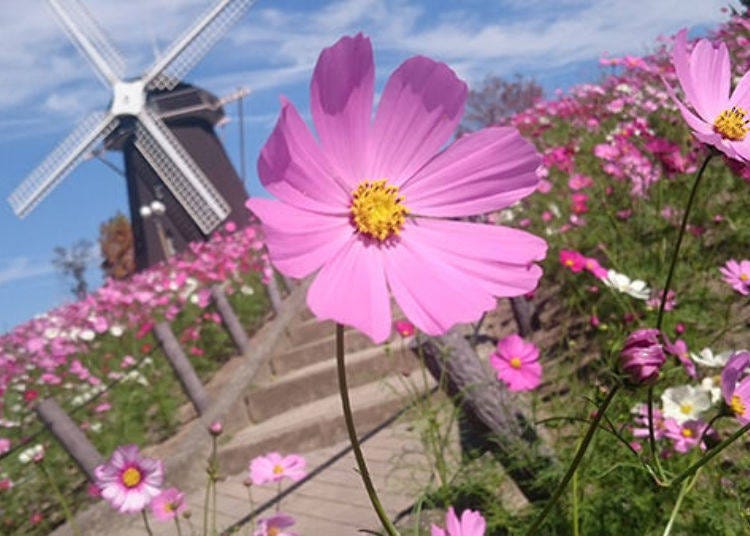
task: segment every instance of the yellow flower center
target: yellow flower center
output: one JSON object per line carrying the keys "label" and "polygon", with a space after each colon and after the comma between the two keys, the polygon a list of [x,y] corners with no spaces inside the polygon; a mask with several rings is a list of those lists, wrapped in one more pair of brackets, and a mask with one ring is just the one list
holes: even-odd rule
{"label": "yellow flower center", "polygon": [[681,432],[682,436],[686,438],[690,438],[694,435],[692,430],[688,428],[682,428]]}
{"label": "yellow flower center", "polygon": [[366,180],[360,183],[352,194],[351,213],[353,222],[359,232],[370,236],[382,242],[394,235],[398,235],[403,227],[408,210],[404,204],[404,196],[399,194],[399,190],[397,186],[390,185],[384,180],[370,181]]}
{"label": "yellow flower center", "polygon": [[748,280],[749,278],[749,276],[747,274],[743,273],[741,273],[739,277],[740,280],[743,281],[743,282]]}
{"label": "yellow flower center", "polygon": [[733,107],[730,109],[724,110],[716,119],[713,124],[715,132],[719,134],[724,138],[733,141],[742,141],[750,130],[749,126],[748,113],[744,108]]}
{"label": "yellow flower center", "polygon": [[746,409],[745,405],[742,400],[738,395],[734,395],[731,399],[730,406],[731,410],[737,415],[743,415]]}
{"label": "yellow flower center", "polygon": [[683,414],[687,415],[690,415],[693,411],[693,405],[689,403],[684,403],[680,405],[680,410]]}
{"label": "yellow flower center", "polygon": [[121,478],[122,482],[127,488],[131,488],[136,487],[140,483],[142,479],[142,475],[140,471],[135,467],[129,467],[122,473]]}
{"label": "yellow flower center", "polygon": [[275,527],[269,527],[267,530],[267,535],[270,536],[278,536],[279,532],[280,532],[279,528]]}
{"label": "yellow flower center", "polygon": [[574,262],[570,259],[567,259],[564,264],[565,264],[565,266],[569,267],[573,266]]}
{"label": "yellow flower center", "polygon": [[280,474],[281,474],[284,472],[284,468],[280,465],[279,466],[278,464],[273,467],[273,473],[277,475]]}
{"label": "yellow flower center", "polygon": [[509,363],[512,368],[516,369],[520,369],[522,364],[522,363],[519,357],[514,357],[510,359]]}

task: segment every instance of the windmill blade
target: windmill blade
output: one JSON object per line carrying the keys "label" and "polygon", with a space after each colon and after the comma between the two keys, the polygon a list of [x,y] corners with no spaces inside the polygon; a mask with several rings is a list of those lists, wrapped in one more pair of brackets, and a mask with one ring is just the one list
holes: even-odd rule
{"label": "windmill blade", "polygon": [[125,63],[122,57],[106,36],[98,24],[83,4],[78,0],[48,0],[66,32],[83,54],[93,66],[101,81],[108,87],[124,77]]}
{"label": "windmill blade", "polygon": [[208,234],[221,224],[230,213],[230,207],[164,123],[145,108],[138,116],[138,123],[136,129],[136,146],[141,153],[175,197],[190,215],[204,234]]}
{"label": "windmill blade", "polygon": [[119,120],[109,112],[96,112],[89,116],[75,128],[73,132],[49,154],[45,160],[13,191],[8,200],[15,213],[20,217],[24,217],[82,160],[86,158],[90,150],[117,127]]}
{"label": "windmill blade", "polygon": [[254,4],[256,0],[220,0],[217,5],[211,8],[166,51],[165,55],[154,64],[144,77],[144,81],[147,89],[173,89],[179,82],[203,57],[237,20]]}

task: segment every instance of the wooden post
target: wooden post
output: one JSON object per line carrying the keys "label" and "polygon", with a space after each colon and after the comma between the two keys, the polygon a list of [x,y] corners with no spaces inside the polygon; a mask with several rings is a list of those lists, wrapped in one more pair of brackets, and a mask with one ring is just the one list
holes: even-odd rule
{"label": "wooden post", "polygon": [[202,415],[207,409],[209,404],[209,400],[204,388],[191,364],[173,333],[170,326],[167,322],[160,322],[154,327],[153,331],[185,392],[197,411],[198,415]]}
{"label": "wooden post", "polygon": [[246,332],[230,304],[223,290],[218,284],[211,288],[211,293],[215,306],[237,349],[244,355],[249,351],[250,347],[249,339]]}
{"label": "wooden post", "polygon": [[547,482],[540,482],[539,474],[555,474],[550,470],[556,463],[553,453],[538,437],[525,410],[485,368],[470,345],[458,331],[451,330],[444,337],[425,339],[420,346],[416,339],[410,345],[413,352],[422,358],[433,376],[448,392],[462,409],[466,420],[474,433],[481,436],[483,447],[491,452],[503,466],[525,496],[532,502],[549,498],[550,488]]}
{"label": "wooden post", "polygon": [[525,296],[510,298],[510,303],[519,334],[523,337],[530,335],[534,331],[540,328],[538,319],[535,315],[535,308]]}
{"label": "wooden post", "polygon": [[282,301],[277,282],[275,272],[273,272],[266,287],[274,312],[278,313],[280,309]]}
{"label": "wooden post", "polygon": [[54,399],[48,398],[39,403],[35,408],[36,413],[66,451],[91,481],[96,481],[95,468],[105,462],[102,456],[86,437],[79,427],[63,410]]}

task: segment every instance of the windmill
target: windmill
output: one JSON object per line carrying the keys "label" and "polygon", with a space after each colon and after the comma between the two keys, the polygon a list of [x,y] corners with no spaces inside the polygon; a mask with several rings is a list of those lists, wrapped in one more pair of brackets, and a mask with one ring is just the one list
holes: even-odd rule
{"label": "windmill", "polygon": [[113,92],[109,109],[90,114],[13,191],[8,200],[15,213],[23,218],[39,204],[61,181],[99,145],[124,152],[128,194],[134,238],[137,270],[143,269],[180,250],[193,240],[206,239],[223,221],[231,220],[241,225],[248,219],[244,204],[247,194],[213,129],[223,116],[220,100],[207,91],[182,82],[183,77],[245,12],[256,0],[220,0],[166,50],[139,78],[124,79],[125,61],[80,0],[48,0],[66,32],[93,67],[101,82]]}

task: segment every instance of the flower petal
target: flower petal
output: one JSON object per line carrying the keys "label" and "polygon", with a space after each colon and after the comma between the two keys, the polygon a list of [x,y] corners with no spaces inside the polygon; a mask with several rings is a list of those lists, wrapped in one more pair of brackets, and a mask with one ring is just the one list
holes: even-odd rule
{"label": "flower petal", "polygon": [[386,276],[393,295],[404,313],[420,330],[430,335],[439,335],[444,333],[455,324],[475,321],[485,312],[496,307],[496,300],[476,279],[472,278],[434,254],[434,250],[427,247],[416,239],[405,229],[399,242],[384,254]]}
{"label": "flower petal", "polygon": [[317,213],[296,208],[277,201],[259,198],[252,198],[247,201],[247,206],[263,222],[265,239],[268,248],[271,261],[279,271],[291,277],[302,278],[313,272],[333,257],[353,234],[353,229],[346,218]]}
{"label": "flower petal", "polygon": [[415,214],[428,216],[455,217],[479,214],[503,208],[528,195],[534,191],[539,181],[535,171],[542,161],[534,146],[519,135],[516,129],[507,127],[491,127],[461,137],[444,151],[436,156],[402,187],[402,191],[406,199],[406,206]]}
{"label": "flower petal", "polygon": [[341,174],[341,179],[351,192],[364,177],[366,169],[374,87],[374,71],[373,54],[370,40],[360,33],[353,37],[343,37],[332,46],[324,49],[318,58],[311,83],[311,111],[315,126],[325,152]]}
{"label": "flower petal", "polygon": [[463,278],[470,278],[475,284],[484,288],[486,292],[498,297],[510,297],[522,295],[536,288],[542,273],[541,268],[531,263],[544,259],[548,245],[545,240],[524,231],[501,226],[454,221],[417,218],[408,222],[402,234],[414,242],[418,242],[423,252],[431,257],[451,266],[459,272]]}
{"label": "flower petal", "polygon": [[378,245],[368,244],[358,237],[349,240],[339,252],[324,265],[308,290],[307,303],[311,311],[320,319],[330,319],[342,324],[352,326],[368,335],[375,343],[382,343],[391,333],[391,316],[390,301],[383,266],[383,253]]}
{"label": "flower petal", "polygon": [[730,89],[730,63],[729,54],[726,46],[722,41],[717,48],[709,40],[701,39],[695,46],[692,52],[690,60],[690,67],[695,95],[699,102],[695,104],[696,110],[708,120],[713,120],[727,107]]}
{"label": "flower petal", "polygon": [[[336,174],[306,125],[293,105],[282,97],[282,109],[275,128],[261,151],[258,161],[258,173],[262,183],[268,191],[283,201],[301,208],[310,208],[311,200],[316,200],[316,207],[322,206],[326,212],[342,212],[348,204],[348,192],[344,185],[336,182]],[[290,192],[291,188],[297,192]]]}
{"label": "flower petal", "polygon": [[402,184],[431,158],[449,139],[455,130],[462,116],[468,88],[447,65],[418,55],[402,63],[392,74],[385,86],[375,117],[372,141],[372,167],[368,170],[370,179],[386,179],[397,186]]}

